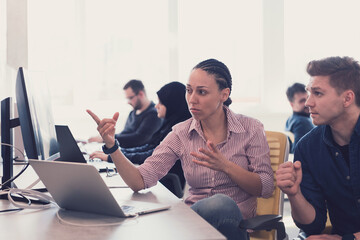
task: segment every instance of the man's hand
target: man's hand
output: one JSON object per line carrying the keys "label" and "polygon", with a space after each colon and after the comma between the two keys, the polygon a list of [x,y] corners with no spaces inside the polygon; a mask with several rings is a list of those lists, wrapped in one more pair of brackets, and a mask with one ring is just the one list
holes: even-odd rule
{"label": "man's hand", "polygon": [[[302,180],[302,170],[300,161],[294,162],[296,163],[288,162],[281,164],[276,172],[276,178],[277,186],[287,195],[290,202],[292,215],[293,219],[297,222],[303,224],[309,224],[313,222],[315,218],[316,214],[314,207],[308,202],[302,194],[300,187],[300,184]],[[329,236],[322,236],[319,238],[313,238],[316,239],[335,239],[333,238],[326,238]]]}
{"label": "man's hand", "polygon": [[300,184],[302,179],[302,175],[301,162],[297,161],[295,163],[289,162],[288,162],[281,164],[276,172],[276,179],[277,185],[283,192],[289,196],[293,196],[300,192]]}
{"label": "man's hand", "polygon": [[108,155],[101,151],[96,151],[92,153],[91,153],[89,157],[90,157],[90,159],[98,158],[102,160],[103,161],[108,161]]}

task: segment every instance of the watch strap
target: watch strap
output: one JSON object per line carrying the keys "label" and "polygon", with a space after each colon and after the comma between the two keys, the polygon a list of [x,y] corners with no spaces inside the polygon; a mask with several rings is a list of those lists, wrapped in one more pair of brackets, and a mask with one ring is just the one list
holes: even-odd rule
{"label": "watch strap", "polygon": [[119,147],[119,143],[117,139],[115,139],[115,143],[113,147],[109,148],[107,148],[105,144],[102,146],[102,149],[105,154],[111,154],[116,151]]}

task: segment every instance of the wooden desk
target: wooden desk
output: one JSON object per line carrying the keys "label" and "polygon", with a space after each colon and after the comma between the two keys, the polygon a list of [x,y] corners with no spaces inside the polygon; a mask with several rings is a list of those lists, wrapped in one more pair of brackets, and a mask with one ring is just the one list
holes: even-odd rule
{"label": "wooden desk", "polygon": [[[122,188],[112,189],[112,193],[121,195],[121,198],[153,202],[167,203],[171,205],[171,209],[164,211],[140,216],[134,219],[129,219],[115,218],[90,214],[72,212],[61,210],[57,207],[53,207],[45,210],[34,210],[26,209],[21,211],[15,212],[0,213],[0,229],[1,239],[32,240],[30,239],[43,240],[71,239],[82,240],[102,239],[100,240],[140,239],[225,239],[225,237],[199,216],[180,200],[162,185],[159,182],[157,185],[149,189],[134,193],[130,188]],[[6,200],[0,200],[0,209],[13,208],[12,204]],[[58,214],[65,222],[59,219]]]}

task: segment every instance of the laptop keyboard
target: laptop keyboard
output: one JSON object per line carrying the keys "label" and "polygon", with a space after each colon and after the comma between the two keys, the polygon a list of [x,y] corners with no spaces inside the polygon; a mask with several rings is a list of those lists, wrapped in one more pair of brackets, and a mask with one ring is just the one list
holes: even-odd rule
{"label": "laptop keyboard", "polygon": [[150,207],[142,206],[134,206],[126,205],[122,205],[121,208],[125,214],[142,214],[146,212],[151,209]]}
{"label": "laptop keyboard", "polygon": [[121,208],[125,213],[134,212],[132,211],[136,208],[135,207],[127,205],[122,205]]}

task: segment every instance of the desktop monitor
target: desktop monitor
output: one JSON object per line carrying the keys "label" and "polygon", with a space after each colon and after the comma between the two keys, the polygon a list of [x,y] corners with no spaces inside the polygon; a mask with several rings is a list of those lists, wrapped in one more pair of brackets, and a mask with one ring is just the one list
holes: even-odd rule
{"label": "desktop monitor", "polygon": [[16,82],[16,99],[20,124],[25,151],[28,159],[50,160],[54,160],[60,157],[59,148],[56,135],[51,105],[50,96],[46,82],[35,78],[33,79],[29,79],[25,71],[21,66],[18,71]]}

